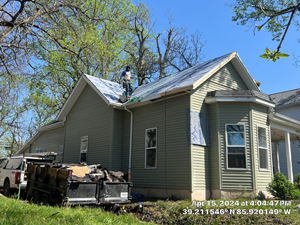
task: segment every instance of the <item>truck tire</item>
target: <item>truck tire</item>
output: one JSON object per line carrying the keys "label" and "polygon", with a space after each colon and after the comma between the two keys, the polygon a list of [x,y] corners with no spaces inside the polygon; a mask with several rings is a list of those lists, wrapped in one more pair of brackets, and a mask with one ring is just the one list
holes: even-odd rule
{"label": "truck tire", "polygon": [[4,185],[4,194],[7,198],[9,196],[10,192],[10,183],[8,179],[6,179]]}
{"label": "truck tire", "polygon": [[49,199],[49,195],[47,194],[43,194],[41,197],[41,202],[40,203],[45,206],[48,206],[50,203]]}
{"label": "truck tire", "polygon": [[33,194],[32,198],[32,202],[35,204],[39,204],[40,201],[39,196],[40,198],[39,193],[38,191],[34,191]]}

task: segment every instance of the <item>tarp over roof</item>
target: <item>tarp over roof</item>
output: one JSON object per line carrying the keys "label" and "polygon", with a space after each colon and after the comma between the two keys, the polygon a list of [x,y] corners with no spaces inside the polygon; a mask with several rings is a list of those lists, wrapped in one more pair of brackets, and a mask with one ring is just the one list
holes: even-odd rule
{"label": "tarp over roof", "polygon": [[[235,57],[239,58],[236,52],[234,52],[208,61],[185,70],[166,77],[164,78],[155,80],[147,84],[137,87],[133,92],[131,96],[132,100],[124,104],[132,103],[138,101],[144,101],[160,97],[165,93],[175,91],[175,90],[192,89],[197,87],[197,84],[199,84],[210,75],[211,75]],[[85,76],[102,94],[106,99],[110,103],[119,103],[119,96],[122,94],[123,90],[121,85],[117,83],[94,77],[93,76],[85,75]],[[248,77],[252,85],[250,89],[254,89],[260,91],[258,87],[255,83],[250,75],[248,73]]]}
{"label": "tarp over roof", "polygon": [[92,76],[85,74],[85,76],[104,96],[108,101],[110,103],[115,103],[119,102],[119,98],[121,94],[122,96],[123,90],[124,92],[122,85],[115,82],[110,81],[102,79]]}
{"label": "tarp over roof", "polygon": [[292,90],[276,93],[269,95],[274,102],[275,102],[276,106],[277,107],[281,106],[285,106],[299,103],[300,105],[300,88]]}

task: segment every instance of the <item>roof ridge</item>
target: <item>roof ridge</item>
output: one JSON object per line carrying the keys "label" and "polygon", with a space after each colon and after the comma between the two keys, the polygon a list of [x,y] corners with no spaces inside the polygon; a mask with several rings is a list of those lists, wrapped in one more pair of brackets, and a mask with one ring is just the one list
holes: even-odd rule
{"label": "roof ridge", "polygon": [[296,89],[289,90],[275,93],[271,94],[269,94],[269,96],[272,95],[274,95],[282,93],[289,92],[297,90],[300,90],[300,88],[296,88]]}

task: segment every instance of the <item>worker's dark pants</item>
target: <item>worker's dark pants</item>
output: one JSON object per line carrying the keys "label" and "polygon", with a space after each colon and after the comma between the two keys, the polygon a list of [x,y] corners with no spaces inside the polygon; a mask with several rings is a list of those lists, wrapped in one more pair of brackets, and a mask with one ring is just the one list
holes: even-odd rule
{"label": "worker's dark pants", "polygon": [[132,87],[130,81],[125,81],[125,79],[123,85],[125,86],[126,92],[125,91],[126,97],[130,96],[133,90],[132,91]]}

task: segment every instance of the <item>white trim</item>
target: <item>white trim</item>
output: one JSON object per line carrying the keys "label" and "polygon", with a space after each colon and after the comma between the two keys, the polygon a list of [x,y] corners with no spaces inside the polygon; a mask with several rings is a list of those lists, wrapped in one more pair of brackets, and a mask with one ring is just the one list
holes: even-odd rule
{"label": "white trim", "polygon": [[[256,130],[257,138],[256,136],[257,140],[257,153],[258,163],[258,167],[259,171],[263,171],[268,172],[270,171],[269,160],[269,153],[268,142],[267,127],[259,126],[257,124]],[[267,159],[266,157],[267,163],[267,169],[263,168],[260,168],[260,156],[259,152],[260,148],[262,149],[266,149],[267,151]],[[259,144],[259,136],[258,129],[261,128],[265,129],[265,134],[267,147],[260,147]]]}
{"label": "white trim", "polygon": [[[236,55],[232,60],[231,59],[232,63],[244,82],[250,90],[251,89],[256,90],[260,92],[262,91],[260,89],[247,69],[239,56],[237,52]],[[241,69],[243,71],[240,71],[240,69],[238,66],[239,66],[243,67]],[[247,77],[249,79],[244,79]],[[238,65],[237,63],[238,61]],[[249,80],[249,84],[248,82]]]}
{"label": "white trim", "polygon": [[[153,127],[155,128],[149,128],[145,129],[145,163],[144,167],[146,167],[143,169],[156,169],[157,167],[157,143],[158,143],[157,138],[157,127]],[[146,144],[147,130],[152,130],[150,129],[155,129],[156,131],[156,147],[147,147]],[[145,166],[147,165],[147,150],[149,149],[153,149],[155,148],[156,152],[155,165],[155,167],[149,167]]]}
{"label": "white trim", "polygon": [[38,131],[45,131],[54,129],[59,127],[63,127],[64,126],[64,122],[62,121],[58,121],[60,122],[54,122],[56,123],[46,125],[41,127],[36,130]]}
{"label": "white trim", "polygon": [[206,97],[205,99],[205,103],[210,104],[218,102],[252,102],[266,106],[270,108],[274,108],[275,106],[275,104],[273,103],[271,103],[265,100],[260,99],[256,97]]}
{"label": "white trim", "polygon": [[84,83],[83,80],[83,75],[82,75],[77,82],[71,93],[68,97],[62,108],[56,117],[55,120],[63,120],[64,118],[68,113],[74,104],[84,88],[86,84],[86,80]]}
{"label": "white trim", "polygon": [[[247,161],[247,153],[246,136],[246,124],[244,123],[239,123],[235,124],[225,124],[225,137],[226,141],[225,139],[226,147],[225,145],[226,151],[226,169],[229,170],[248,170]],[[228,165],[228,143],[227,132],[227,128],[226,130],[227,125],[243,125],[244,127],[244,145],[230,145],[230,147],[242,147],[246,150],[244,150],[245,156],[245,162],[246,168],[229,168]]]}

